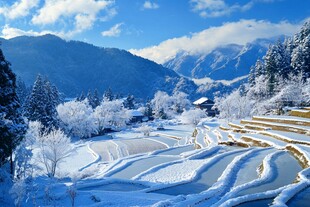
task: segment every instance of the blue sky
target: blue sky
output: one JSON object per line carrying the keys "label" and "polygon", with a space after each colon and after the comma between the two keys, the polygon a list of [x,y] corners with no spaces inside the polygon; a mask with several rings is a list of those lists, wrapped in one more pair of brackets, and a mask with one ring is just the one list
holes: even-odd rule
{"label": "blue sky", "polygon": [[302,23],[310,17],[310,0],[241,0],[237,1],[229,0],[8,0],[0,2],[0,37],[9,38],[22,35],[39,35],[50,33],[58,35],[69,40],[79,40],[88,42],[98,46],[119,48],[129,50],[133,53],[161,63],[171,58],[177,53],[181,51],[192,53],[205,53],[220,45],[232,43],[244,44],[257,38],[267,38],[282,34],[291,35],[297,31]]}

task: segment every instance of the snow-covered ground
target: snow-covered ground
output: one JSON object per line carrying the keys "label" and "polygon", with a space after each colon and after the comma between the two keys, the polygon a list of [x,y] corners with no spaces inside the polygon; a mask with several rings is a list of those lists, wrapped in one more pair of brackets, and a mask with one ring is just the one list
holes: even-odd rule
{"label": "snow-covered ground", "polygon": [[[284,206],[291,202],[300,207],[306,203],[310,185],[310,154],[310,135],[265,128],[254,129],[256,125],[244,133],[239,129],[247,129],[246,126],[237,121],[229,125],[222,120],[208,118],[203,120],[196,126],[164,122],[164,130],[153,130],[149,137],[132,130],[124,131],[72,143],[74,150],[72,154],[64,159],[59,167],[56,181],[41,175],[35,179],[34,183],[39,184],[33,191],[36,195],[36,200],[28,199],[24,206],[31,206],[35,204],[41,206],[71,206],[70,195],[75,191],[74,206],[233,206],[247,204],[271,203],[275,206]],[[292,122],[285,122],[295,120],[299,129],[308,130],[310,126],[304,126],[298,122],[308,123],[306,118],[273,116],[260,120],[259,124],[272,124],[292,127]],[[281,123],[272,122],[275,118],[279,118]],[[4,202],[0,201],[0,205],[4,205]]]}

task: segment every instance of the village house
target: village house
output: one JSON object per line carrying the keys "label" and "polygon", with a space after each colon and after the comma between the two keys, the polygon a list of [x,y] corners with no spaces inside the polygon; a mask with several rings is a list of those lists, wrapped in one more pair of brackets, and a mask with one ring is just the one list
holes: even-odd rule
{"label": "village house", "polygon": [[213,109],[214,103],[215,102],[211,100],[206,97],[203,97],[193,102],[193,104],[196,108],[200,108],[200,109],[205,111],[206,112],[208,116],[214,116],[219,113],[218,112],[216,109]]}

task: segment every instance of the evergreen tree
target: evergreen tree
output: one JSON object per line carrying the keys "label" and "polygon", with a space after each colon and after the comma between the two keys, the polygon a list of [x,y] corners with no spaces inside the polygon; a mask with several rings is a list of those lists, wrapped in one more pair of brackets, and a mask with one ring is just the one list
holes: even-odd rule
{"label": "evergreen tree", "polygon": [[253,86],[255,84],[255,80],[262,75],[266,75],[266,69],[264,63],[260,60],[258,59],[255,64],[255,66],[252,66],[250,70],[249,78],[249,82],[250,86]]}
{"label": "evergreen tree", "polygon": [[255,85],[255,66],[251,66],[250,68],[250,72],[248,77],[248,81],[250,85],[251,86]]}
{"label": "evergreen tree", "polygon": [[59,97],[59,93],[56,87],[51,84],[47,79],[43,79],[40,74],[38,75],[33,87],[31,94],[30,94],[26,108],[26,117],[31,121],[39,121],[43,124],[44,130],[50,130],[53,128],[58,128],[59,124],[56,108],[60,102]]}
{"label": "evergreen tree", "polygon": [[92,103],[93,101],[93,96],[90,90],[89,90],[86,96],[87,99],[89,104],[90,104],[90,107],[91,105],[93,109]]}
{"label": "evergreen tree", "polygon": [[101,101],[99,97],[99,94],[97,89],[95,89],[93,95],[93,103],[92,104],[93,108],[95,108],[100,105]]}
{"label": "evergreen tree", "polygon": [[88,101],[92,108],[95,108],[100,105],[100,101],[97,89],[95,89],[94,92],[95,93],[91,93],[90,89],[87,95],[87,97]]}
{"label": "evergreen tree", "polygon": [[124,102],[124,107],[128,109],[134,109],[135,107],[135,99],[133,95],[128,95],[125,101]]}
{"label": "evergreen tree", "polygon": [[83,90],[79,97],[77,97],[77,101],[83,101],[86,97],[84,93],[84,92]]}
{"label": "evergreen tree", "polygon": [[23,107],[25,102],[26,102],[27,97],[28,97],[30,92],[25,83],[20,77],[18,77],[16,83],[16,93],[19,99],[21,106]]}
{"label": "evergreen tree", "polygon": [[[51,84],[46,78],[45,80],[45,89],[47,97],[46,110],[46,115],[47,113],[46,120],[47,126],[50,126],[53,128],[59,128],[59,120],[58,120],[56,107],[60,104],[60,99],[59,92],[56,86]],[[49,128],[51,127],[47,127]]]}
{"label": "evergreen tree", "polygon": [[279,70],[278,73],[278,75],[284,79],[287,79],[289,74],[291,71],[292,70],[291,65],[291,56],[290,49],[292,48],[287,48],[291,46],[287,46],[284,44],[282,44],[279,40],[276,45],[277,49],[278,57],[277,61],[277,66]]}
{"label": "evergreen tree", "polygon": [[153,114],[153,110],[151,105],[150,100],[148,100],[145,107],[144,116],[149,117],[147,118],[152,118]]}
{"label": "evergreen tree", "polygon": [[113,99],[113,94],[111,88],[109,87],[104,93],[104,98],[108,100],[108,101],[112,101]]}
{"label": "evergreen tree", "polygon": [[32,91],[29,97],[28,102],[26,108],[26,117],[31,121],[35,121],[37,120],[42,122],[43,125],[43,123],[41,119],[42,116],[45,115],[45,103],[47,102],[47,98],[45,94],[45,89],[43,80],[41,76],[42,75],[38,75],[34,83]]}
{"label": "evergreen tree", "polygon": [[294,39],[293,39],[295,47],[303,43],[304,39],[309,36],[310,32],[310,21],[307,21],[302,27],[300,31],[301,32],[299,32],[294,35]]}
{"label": "evergreen tree", "polygon": [[283,44],[279,41],[274,45],[270,46],[265,57],[264,56],[265,63],[266,73],[268,80],[268,88],[270,95],[273,95],[277,84],[276,79],[279,75],[279,77],[287,78],[288,75],[290,70],[290,61],[289,54],[287,54],[286,50]]}
{"label": "evergreen tree", "polygon": [[304,39],[303,39],[299,45],[293,50],[292,57],[292,62],[291,64],[294,69],[294,74],[303,73],[304,75],[304,79],[309,78],[310,76],[310,34]]}
{"label": "evergreen tree", "polygon": [[16,77],[10,68],[10,62],[6,61],[1,49],[0,50],[0,105],[0,166],[2,166],[7,160],[9,158],[11,169],[11,173],[13,173],[13,160],[12,155],[15,148],[16,148],[23,138],[26,130],[26,126],[22,117],[20,107],[19,101],[16,92]]}

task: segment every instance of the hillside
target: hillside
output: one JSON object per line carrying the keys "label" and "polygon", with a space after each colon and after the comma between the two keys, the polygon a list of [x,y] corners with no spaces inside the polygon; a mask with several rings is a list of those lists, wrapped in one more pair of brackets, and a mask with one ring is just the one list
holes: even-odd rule
{"label": "hillside", "polygon": [[100,93],[103,93],[106,89],[110,87],[114,93],[124,94],[122,95],[132,94],[137,97],[142,98],[152,97],[157,90],[164,90],[170,93],[176,88],[192,94],[196,87],[194,83],[183,78],[173,71],[146,59],[135,56],[126,51],[112,48],[101,48],[86,43],[74,41],[65,41],[58,37],[51,35],[46,35],[37,37],[28,37],[24,36],[11,39],[0,39],[2,49],[7,59],[11,62],[13,71],[25,81],[29,85],[33,83],[37,74],[47,76],[51,82],[55,84],[66,96],[71,97],[77,96],[83,91],[94,90],[96,87]]}

